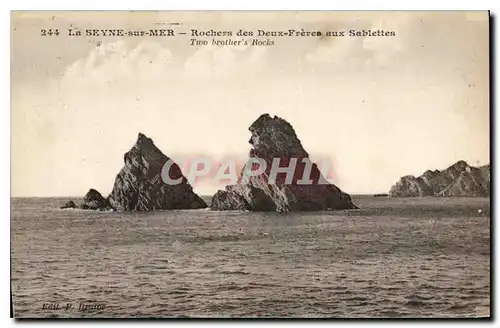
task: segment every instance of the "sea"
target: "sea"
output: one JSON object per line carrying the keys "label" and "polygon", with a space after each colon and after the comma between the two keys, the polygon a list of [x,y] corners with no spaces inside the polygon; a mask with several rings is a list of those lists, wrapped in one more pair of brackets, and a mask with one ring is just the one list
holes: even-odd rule
{"label": "sea", "polygon": [[490,198],[390,198],[365,195],[352,197],[359,210],[291,213],[190,210],[174,210],[138,213],[102,212],[60,208],[69,198],[13,198],[11,202],[11,299],[15,318],[401,318],[490,317]]}

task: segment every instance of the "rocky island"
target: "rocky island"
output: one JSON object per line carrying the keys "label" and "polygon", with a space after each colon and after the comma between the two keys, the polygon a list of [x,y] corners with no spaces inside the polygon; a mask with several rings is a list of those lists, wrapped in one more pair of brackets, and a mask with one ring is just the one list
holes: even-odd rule
{"label": "rocky island", "polygon": [[490,165],[475,167],[469,165],[464,161],[459,161],[442,171],[436,170],[433,171],[429,170],[419,177],[409,175],[403,177],[390,189],[390,197],[419,197],[428,196],[451,197],[489,197],[490,193]]}
{"label": "rocky island", "polygon": [[[237,210],[286,212],[291,211],[324,210],[357,209],[349,195],[343,192],[336,186],[327,182],[316,165],[309,162],[309,155],[303,147],[292,126],[285,120],[276,116],[272,117],[268,114],[262,114],[249,128],[251,135],[249,142],[252,146],[248,157],[263,159],[267,164],[267,168],[262,174],[250,177],[243,183],[241,174],[237,184],[227,186],[224,190],[220,190],[212,197],[211,210]],[[269,183],[269,177],[272,164],[274,158],[279,158],[281,167],[287,166],[294,157],[298,160],[296,165],[291,183],[278,175],[274,183]],[[311,167],[310,176],[312,183],[306,185],[297,183],[303,176],[307,161]]]}
{"label": "rocky island", "polygon": [[175,164],[170,167],[170,178],[183,178],[178,185],[168,185],[162,179],[161,174],[163,166],[170,159],[154,145],[152,140],[139,132],[137,142],[124,156],[124,165],[116,177],[112,193],[105,199],[97,190],[92,189],[85,195],[83,203],[78,206],[71,200],[61,208],[76,208],[98,210],[141,211],[147,211],[173,209],[193,209],[206,208],[207,204],[193,191],[192,187],[182,173],[179,167]]}

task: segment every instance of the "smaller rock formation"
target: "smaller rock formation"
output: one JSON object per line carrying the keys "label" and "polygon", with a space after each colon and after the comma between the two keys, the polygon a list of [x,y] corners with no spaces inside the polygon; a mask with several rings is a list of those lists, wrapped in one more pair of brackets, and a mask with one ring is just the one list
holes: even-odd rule
{"label": "smaller rock formation", "polygon": [[75,203],[71,200],[70,200],[64,204],[61,208],[62,209],[71,208],[75,208],[77,207]]}
{"label": "smaller rock formation", "polygon": [[464,161],[459,161],[442,171],[436,170],[427,170],[423,175],[416,177],[410,175],[402,177],[390,190],[390,197],[412,197],[433,196],[456,197],[488,197],[490,192],[490,166],[488,165],[479,168],[470,166]]}
{"label": "smaller rock formation", "polygon": [[98,191],[94,189],[90,189],[84,197],[83,200],[83,204],[79,205],[81,209],[97,210],[111,210],[112,208],[107,199],[104,198]]}
{"label": "smaller rock formation", "polygon": [[74,201],[70,200],[63,205],[61,209],[73,208],[77,208],[87,210],[99,210],[103,211],[110,210],[114,210],[114,208],[110,205],[109,201],[102,196],[98,191],[94,189],[90,189],[84,197],[83,201],[80,205],[76,205]]}

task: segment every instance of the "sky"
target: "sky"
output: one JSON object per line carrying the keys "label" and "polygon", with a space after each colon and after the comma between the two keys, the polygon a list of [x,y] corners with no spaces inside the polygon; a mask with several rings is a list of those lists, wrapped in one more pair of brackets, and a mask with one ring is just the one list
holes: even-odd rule
{"label": "sky", "polygon": [[[335,184],[346,192],[356,194],[387,192],[402,175],[421,175],[426,169],[443,169],[461,159],[472,165],[489,164],[489,24],[487,12],[310,12],[12,12],[11,23],[11,196],[16,197],[80,196],[93,187],[105,195],[111,191],[116,175],[123,165],[123,154],[133,146],[140,131],[152,139],[166,156],[207,156],[216,160],[228,157],[246,159],[250,147],[248,126],[263,113],[280,116],[292,124],[304,147],[314,160],[331,159]],[[187,34],[170,37],[75,37],[67,35],[67,29],[133,29],[172,28],[189,34],[191,29],[230,31],[262,29],[268,31],[294,29],[328,31],[378,29],[396,32],[393,37],[271,37],[274,46],[191,46]],[[210,195],[224,186],[210,180],[193,185],[196,193]],[[40,36],[40,29],[60,29],[60,36]]]}

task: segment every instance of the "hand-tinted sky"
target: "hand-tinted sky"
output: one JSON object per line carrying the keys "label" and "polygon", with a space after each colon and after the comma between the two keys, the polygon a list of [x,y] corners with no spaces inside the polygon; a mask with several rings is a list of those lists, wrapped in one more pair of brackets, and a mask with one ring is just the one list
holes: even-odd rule
{"label": "hand-tinted sky", "polygon": [[[51,196],[82,195],[92,186],[107,195],[123,162],[123,155],[134,143],[139,131],[148,135],[167,156],[203,154],[218,159],[227,156],[245,157],[250,147],[248,126],[263,112],[283,117],[293,125],[304,146],[314,159],[332,158],[336,185],[350,193],[386,192],[403,174],[421,175],[426,169],[444,168],[462,158],[473,165],[489,163],[489,28],[487,12],[239,12],[149,12],[79,12],[40,12],[12,14],[12,196]],[[249,30],[305,29],[327,31],[357,29],[382,29],[395,31],[395,37],[290,37],[272,38],[276,45],[267,47],[191,47],[187,36],[166,37],[68,37],[66,29],[109,28],[144,29],[171,27],[187,32],[192,28],[237,31],[241,28]],[[206,182],[194,186],[196,192],[209,195],[221,186]],[[59,29],[62,35],[40,37],[41,28]]]}

